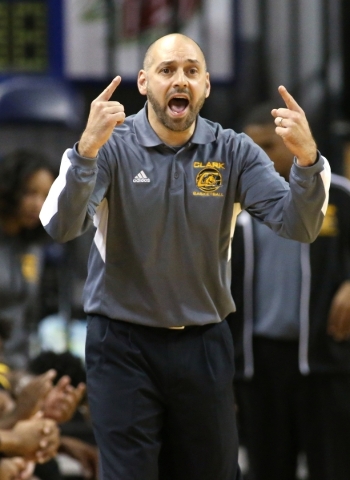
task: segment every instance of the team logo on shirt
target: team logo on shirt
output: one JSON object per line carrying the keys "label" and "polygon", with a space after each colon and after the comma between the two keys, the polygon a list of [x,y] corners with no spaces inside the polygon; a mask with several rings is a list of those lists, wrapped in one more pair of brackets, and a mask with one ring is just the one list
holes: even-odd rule
{"label": "team logo on shirt", "polygon": [[222,176],[219,170],[211,167],[208,167],[203,169],[197,174],[196,179],[196,185],[201,191],[205,193],[209,193],[216,192],[222,185]]}

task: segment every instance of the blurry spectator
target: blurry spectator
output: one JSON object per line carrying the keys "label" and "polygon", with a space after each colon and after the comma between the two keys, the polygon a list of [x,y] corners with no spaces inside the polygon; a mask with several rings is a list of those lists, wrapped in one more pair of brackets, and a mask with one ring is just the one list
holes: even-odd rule
{"label": "blurry spectator", "polygon": [[[96,446],[74,436],[74,429],[72,435],[65,435],[62,431],[60,436],[56,425],[60,423],[60,431],[64,428],[62,424],[70,421],[75,415],[79,406],[85,398],[85,370],[80,360],[68,352],[61,354],[56,354],[52,352],[44,352],[37,357],[33,359],[30,365],[31,371],[25,372],[8,370],[4,375],[7,381],[8,390],[0,390],[0,399],[7,397],[8,404],[7,409],[0,418],[0,452],[8,456],[21,456],[26,462],[32,461],[36,462],[35,475],[42,480],[62,480],[58,465],[54,458],[57,452],[66,454],[80,463],[85,478],[97,479],[98,463],[98,452]],[[7,463],[9,469],[14,469],[18,462]],[[79,429],[78,434],[84,433],[84,429]],[[57,371],[48,367],[57,366]],[[85,417],[80,415],[81,421],[85,421]],[[45,372],[35,376],[41,371]]]}
{"label": "blurry spectator", "polygon": [[2,325],[8,324],[4,354],[6,362],[15,367],[25,367],[28,357],[29,335],[31,326],[39,321],[41,304],[38,299],[45,255],[44,245],[50,240],[39,222],[39,212],[55,177],[55,172],[46,157],[36,152],[18,150],[8,155],[0,160],[0,317]]}
{"label": "blurry spectator", "polygon": [[[0,466],[0,480],[31,479],[36,464],[46,463],[56,455],[61,443],[60,433],[56,421],[45,417],[41,409],[44,405],[49,393],[53,390],[52,380],[57,372],[50,370],[42,375],[32,378],[19,390],[17,399],[13,396],[11,371],[9,370],[2,375],[9,381],[4,383],[8,389],[0,391],[2,399],[8,398],[7,409],[0,416],[0,451],[2,455]],[[16,388],[20,387],[19,383]]]}
{"label": "blurry spectator", "polygon": [[[44,351],[30,361],[29,366],[29,373],[39,375],[53,368],[57,373],[56,380],[56,386],[63,385],[68,381],[71,389],[75,390],[75,403],[74,416],[70,414],[73,411],[68,409],[65,419],[66,423],[61,426],[61,440],[59,452],[67,454],[79,462],[86,478],[97,478],[98,466],[98,452],[93,435],[91,426],[87,401],[85,394],[85,383],[86,375],[84,366],[81,359],[68,352],[58,353],[51,351]],[[66,410],[61,408],[62,403],[54,391],[49,393],[46,398],[43,410],[48,417],[55,418],[56,407],[58,409],[58,418],[62,419],[62,415]],[[40,467],[36,469],[36,473],[40,472],[44,467]],[[76,401],[79,396],[79,402]]]}
{"label": "blurry spectator", "polygon": [[[350,182],[342,176],[332,175],[329,204],[320,234],[314,243],[309,245],[279,237],[244,211],[239,217],[232,248],[232,291],[238,311],[229,318],[235,344],[237,374],[235,384],[241,439],[248,449],[250,468],[249,480],[295,480],[298,452],[306,452],[310,480],[348,480],[350,476],[350,259]],[[275,126],[270,114],[272,107],[264,104],[252,113],[245,126],[245,132],[264,149],[275,164],[276,170],[287,179],[293,159],[280,137],[275,134]]]}
{"label": "blurry spectator", "polygon": [[[0,450],[7,458],[0,462],[0,479],[32,478],[32,471],[36,464],[35,475],[42,480],[51,480],[61,478],[57,465],[52,461],[58,450],[78,460],[81,464],[87,478],[97,478],[97,448],[74,436],[60,435],[57,425],[67,424],[78,414],[78,407],[84,402],[86,412],[85,391],[85,370],[80,360],[67,353],[60,356],[46,352],[31,361],[31,371],[28,370],[30,333],[34,332],[45,310],[46,296],[52,309],[58,306],[58,292],[53,290],[52,273],[56,266],[62,263],[63,247],[55,243],[49,238],[39,222],[39,212],[56,175],[50,163],[43,155],[28,150],[18,150],[0,159],[0,357],[3,362],[0,366]],[[48,261],[54,264],[50,271],[49,292],[46,272]],[[38,464],[44,464],[41,473]],[[47,292],[42,292],[43,282]]]}

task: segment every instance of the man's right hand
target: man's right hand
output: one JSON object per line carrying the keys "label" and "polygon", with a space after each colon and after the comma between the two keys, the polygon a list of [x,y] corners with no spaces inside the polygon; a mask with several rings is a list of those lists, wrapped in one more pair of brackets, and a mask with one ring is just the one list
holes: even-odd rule
{"label": "man's right hand", "polygon": [[121,77],[117,75],[106,88],[91,104],[90,112],[86,127],[82,135],[78,145],[78,151],[80,155],[89,158],[95,158],[99,150],[107,141],[111,135],[115,127],[122,124],[125,119],[124,106],[118,102],[109,100],[121,81]]}

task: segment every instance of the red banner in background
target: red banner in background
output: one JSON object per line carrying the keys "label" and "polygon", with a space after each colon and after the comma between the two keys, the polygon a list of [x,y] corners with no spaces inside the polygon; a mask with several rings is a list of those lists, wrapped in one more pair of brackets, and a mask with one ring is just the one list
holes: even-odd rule
{"label": "red banner in background", "polygon": [[[154,28],[171,28],[173,24],[178,23],[180,25],[189,20],[201,3],[201,0],[125,0],[123,4],[123,38],[128,39],[134,38],[141,34]],[[174,23],[174,17],[178,21]]]}
{"label": "red banner in background", "polygon": [[[235,33],[234,16],[236,0],[64,0],[65,9],[64,14],[64,63],[65,75],[72,79],[96,79],[118,73],[125,79],[134,80],[138,72],[147,47],[153,41],[163,35],[174,32],[185,33],[201,45],[211,70],[211,78],[222,81],[231,80],[234,73],[234,39]],[[55,2],[60,0],[49,0]]]}
{"label": "red banner in background", "polygon": [[123,3],[123,38],[128,39],[137,37],[142,33],[154,27],[165,27],[170,23],[171,13],[171,9],[168,0],[125,0]]}
{"label": "red banner in background", "polygon": [[199,9],[201,5],[201,0],[177,0],[178,6],[178,16],[179,20],[183,23],[190,19],[197,9]]}

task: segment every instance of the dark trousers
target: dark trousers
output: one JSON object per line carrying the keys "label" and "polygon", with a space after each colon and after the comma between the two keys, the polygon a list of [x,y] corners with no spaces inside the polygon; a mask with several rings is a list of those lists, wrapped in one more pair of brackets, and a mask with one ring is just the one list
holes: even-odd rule
{"label": "dark trousers", "polygon": [[282,341],[256,337],[254,343],[255,375],[251,381],[235,381],[235,387],[241,438],[248,450],[250,465],[249,480],[295,480],[297,456],[301,451],[306,454],[310,480],[350,480],[350,374],[319,374],[313,373],[307,376],[300,375],[298,364],[298,342]]}
{"label": "dark trousers", "polygon": [[234,371],[234,360],[231,334],[226,322],[202,327],[193,327],[183,330],[145,327],[120,321],[113,321],[101,316],[95,316],[88,319],[86,355],[88,395],[96,440],[100,449],[103,480],[237,480],[241,478],[237,462],[238,448],[232,384]]}

